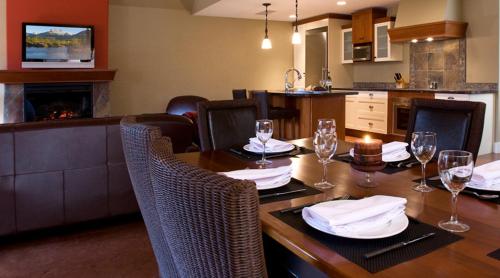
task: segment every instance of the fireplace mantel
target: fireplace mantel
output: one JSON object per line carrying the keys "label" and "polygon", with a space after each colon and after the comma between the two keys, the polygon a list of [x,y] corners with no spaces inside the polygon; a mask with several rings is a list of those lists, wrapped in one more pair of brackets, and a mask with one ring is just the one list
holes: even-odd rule
{"label": "fireplace mantel", "polygon": [[108,82],[113,81],[117,70],[115,69],[39,69],[33,70],[0,70],[0,83],[9,84],[40,83],[57,83],[80,82]]}

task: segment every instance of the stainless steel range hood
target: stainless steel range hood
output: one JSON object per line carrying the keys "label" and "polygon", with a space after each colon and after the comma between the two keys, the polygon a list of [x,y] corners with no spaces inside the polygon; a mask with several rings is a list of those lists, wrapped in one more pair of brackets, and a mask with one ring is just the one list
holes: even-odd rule
{"label": "stainless steel range hood", "polygon": [[392,42],[419,41],[427,39],[430,40],[439,40],[465,37],[465,32],[467,27],[467,23],[461,21],[462,17],[462,0],[401,0],[399,4],[395,26],[396,27],[388,31]]}

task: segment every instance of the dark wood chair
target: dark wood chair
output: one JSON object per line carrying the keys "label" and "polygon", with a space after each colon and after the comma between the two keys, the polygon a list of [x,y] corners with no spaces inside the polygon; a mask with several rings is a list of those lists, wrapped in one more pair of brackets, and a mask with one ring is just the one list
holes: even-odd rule
{"label": "dark wood chair", "polygon": [[197,111],[197,103],[200,102],[207,101],[209,100],[203,97],[191,95],[185,95],[183,96],[178,96],[171,99],[168,104],[166,108],[166,113],[176,115],[182,115],[188,112],[193,112]]}
{"label": "dark wood chair", "polygon": [[153,201],[158,210],[161,226],[180,277],[252,277],[259,278],[267,276],[264,255],[261,225],[259,217],[259,200],[257,190],[254,182],[242,180],[235,180],[191,165],[177,159],[168,150],[166,141],[160,139],[153,142],[149,158],[155,200]]}
{"label": "dark wood chair", "polygon": [[298,109],[292,108],[276,107],[271,105],[269,98],[269,95],[267,91],[251,91],[252,98],[256,101],[259,110],[258,117],[260,119],[265,119],[276,120],[278,123],[279,138],[285,138],[285,126],[287,120],[292,120],[292,139],[296,139],[295,130],[296,122],[300,116],[300,112]]}
{"label": "dark wood chair", "polygon": [[247,99],[247,90],[245,89],[233,89],[232,92],[233,100],[238,100]]}
{"label": "dark wood chair", "polygon": [[441,150],[463,150],[471,152],[476,160],[478,153],[482,137],[486,104],[481,102],[459,101],[428,99],[413,99],[411,104],[408,128],[406,135],[406,142],[411,143],[412,132],[421,131],[429,131],[437,133],[437,147],[435,159]]}
{"label": "dark wood chair", "polygon": [[198,103],[198,126],[201,150],[203,151],[224,149],[228,149],[234,146],[241,146],[248,143],[249,138],[255,137],[255,122],[257,118],[257,104],[252,100],[227,100],[225,101],[211,101]]}

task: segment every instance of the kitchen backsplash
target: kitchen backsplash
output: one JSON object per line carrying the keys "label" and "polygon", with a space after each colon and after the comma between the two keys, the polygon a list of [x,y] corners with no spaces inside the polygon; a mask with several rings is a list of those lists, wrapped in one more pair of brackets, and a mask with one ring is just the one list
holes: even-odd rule
{"label": "kitchen backsplash", "polygon": [[438,88],[447,89],[466,89],[466,39],[454,39],[441,41],[414,43],[410,44],[410,88],[414,88],[418,89],[429,88],[429,82],[438,82]]}

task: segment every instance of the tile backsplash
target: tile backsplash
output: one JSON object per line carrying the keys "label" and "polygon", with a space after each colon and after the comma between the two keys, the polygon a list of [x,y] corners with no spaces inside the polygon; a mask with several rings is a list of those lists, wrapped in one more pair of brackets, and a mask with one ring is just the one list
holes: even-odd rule
{"label": "tile backsplash", "polygon": [[429,88],[430,82],[437,82],[439,89],[466,89],[466,39],[455,39],[449,40],[418,43],[412,43],[410,47],[410,88],[420,89]]}

